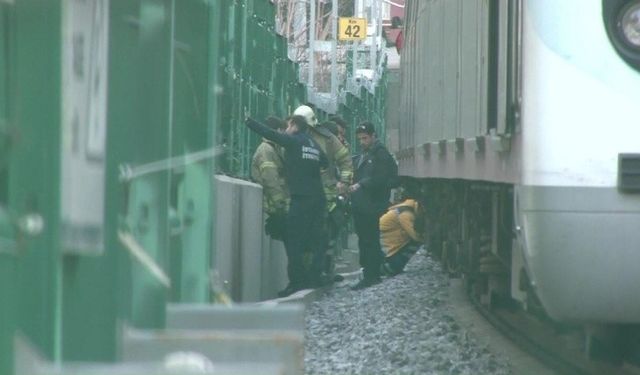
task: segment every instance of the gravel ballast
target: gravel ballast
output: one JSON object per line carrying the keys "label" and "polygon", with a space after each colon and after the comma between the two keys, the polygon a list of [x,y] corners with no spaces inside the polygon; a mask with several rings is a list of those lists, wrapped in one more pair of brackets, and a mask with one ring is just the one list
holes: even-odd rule
{"label": "gravel ballast", "polygon": [[348,288],[356,281],[345,281],[337,284],[309,306],[306,315],[305,350],[305,367],[308,374],[510,374],[510,366],[507,360],[491,353],[487,346],[460,327],[453,317],[449,300],[448,276],[426,251],[420,250],[411,260],[403,273],[364,290],[352,291]]}

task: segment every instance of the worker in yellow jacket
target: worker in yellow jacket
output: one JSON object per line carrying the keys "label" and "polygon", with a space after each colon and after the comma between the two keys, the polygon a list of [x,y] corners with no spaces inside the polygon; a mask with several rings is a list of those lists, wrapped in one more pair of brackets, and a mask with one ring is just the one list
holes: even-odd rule
{"label": "worker in yellow jacket", "polygon": [[[284,163],[283,150],[280,146],[269,140],[264,139],[258,147],[252,159],[252,168],[251,172],[252,180],[263,186],[263,211],[267,215],[265,227],[265,232],[274,239],[279,240],[284,240],[285,234],[285,219],[287,214],[289,203],[289,193],[284,174]],[[286,127],[286,122],[276,117],[271,116],[266,119],[266,122],[269,127],[282,133]]]}
{"label": "worker in yellow jacket", "polygon": [[421,214],[419,205],[417,201],[413,199],[407,199],[400,203],[390,207],[386,213],[379,219],[381,248],[385,254],[385,258],[381,266],[381,275],[393,276],[402,272],[410,259],[417,251],[421,244],[421,234],[417,232],[415,227],[416,217]]}

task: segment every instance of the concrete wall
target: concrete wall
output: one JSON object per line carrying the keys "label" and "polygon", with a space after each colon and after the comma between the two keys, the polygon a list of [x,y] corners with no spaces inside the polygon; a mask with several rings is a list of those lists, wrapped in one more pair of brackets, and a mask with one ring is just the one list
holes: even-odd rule
{"label": "concrete wall", "polygon": [[282,242],[272,240],[264,234],[264,221],[262,207],[262,188],[257,184],[221,175],[215,176],[217,193],[215,202],[216,218],[214,231],[215,235],[215,250],[212,259],[212,266],[218,273],[225,289],[235,302],[253,302],[274,298],[277,291],[285,287],[287,282],[286,269],[286,256]]}

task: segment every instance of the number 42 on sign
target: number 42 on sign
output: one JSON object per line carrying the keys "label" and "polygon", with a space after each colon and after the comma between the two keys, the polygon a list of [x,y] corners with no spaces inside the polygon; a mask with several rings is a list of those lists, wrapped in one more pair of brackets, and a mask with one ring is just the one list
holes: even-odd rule
{"label": "number 42 on sign", "polygon": [[364,40],[367,36],[367,22],[366,18],[361,18],[339,17],[339,26],[338,39],[342,41]]}

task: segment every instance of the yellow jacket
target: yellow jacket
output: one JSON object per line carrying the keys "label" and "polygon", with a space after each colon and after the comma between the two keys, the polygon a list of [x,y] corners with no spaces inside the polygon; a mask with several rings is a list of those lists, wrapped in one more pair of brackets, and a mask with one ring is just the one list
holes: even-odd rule
{"label": "yellow jacket", "polygon": [[390,207],[386,213],[379,220],[381,246],[387,257],[394,255],[400,249],[411,241],[421,241],[420,236],[414,229],[415,216],[418,209],[418,202],[412,199],[408,199],[401,203]]}
{"label": "yellow jacket", "polygon": [[347,185],[351,183],[353,172],[353,167],[350,153],[347,147],[334,135],[324,128],[312,127],[310,131],[311,136],[314,140],[319,145],[326,156],[328,161],[328,167],[321,172],[327,204],[327,211],[332,211],[336,204],[335,202],[337,194],[336,184],[339,181]]}
{"label": "yellow jacket", "polygon": [[284,176],[284,168],[283,159],[278,146],[267,140],[264,140],[258,147],[252,159],[252,179],[263,187],[263,208],[266,213],[286,212],[288,206],[289,194]]}

